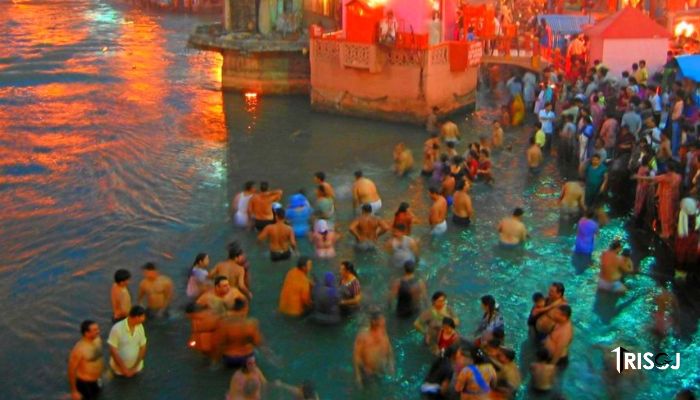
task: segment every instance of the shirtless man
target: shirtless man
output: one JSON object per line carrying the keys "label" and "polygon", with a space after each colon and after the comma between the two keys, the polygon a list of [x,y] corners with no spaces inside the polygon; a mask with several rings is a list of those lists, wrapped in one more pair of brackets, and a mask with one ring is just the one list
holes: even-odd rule
{"label": "shirtless man", "polygon": [[530,140],[530,145],[526,151],[527,161],[528,166],[531,173],[536,174],[540,172],[543,159],[541,148],[536,144],[534,136]]}
{"label": "shirtless man", "polygon": [[492,148],[496,149],[502,146],[503,142],[504,132],[498,120],[493,120],[492,131],[491,144]]}
{"label": "shirtless man", "polygon": [[232,310],[228,312],[226,316],[220,320],[213,337],[214,349],[214,360],[221,359],[224,365],[230,368],[236,369],[241,368],[246,365],[247,360],[254,357],[254,350],[263,343],[257,320],[247,317],[248,309],[248,305],[246,301],[242,299],[236,299],[233,305]]}
{"label": "shirtless man", "polygon": [[565,368],[568,363],[568,353],[569,347],[573,339],[573,327],[570,320],[572,311],[570,305],[558,305],[553,311],[553,318],[555,322],[554,328],[545,340],[544,345],[551,355],[552,359],[552,363],[561,368]]}
{"label": "shirtless man", "polygon": [[507,248],[513,248],[518,246],[526,240],[528,236],[526,227],[522,221],[524,212],[521,208],[516,208],[513,212],[512,216],[501,220],[498,226],[500,245]]}
{"label": "shirtless man", "polygon": [[239,290],[249,299],[252,299],[252,294],[249,289],[245,278],[246,276],[246,270],[244,266],[245,262],[245,257],[243,251],[235,241],[228,245],[228,259],[224,261],[217,263],[213,269],[209,273],[209,278],[212,279],[218,276],[224,276],[228,278],[229,282],[235,286]]}
{"label": "shirtless man", "polygon": [[86,320],[81,323],[80,327],[82,338],[75,345],[70,353],[67,372],[72,400],[92,400],[97,399],[100,391],[100,379],[104,368],[104,364],[99,325],[95,322],[90,320]]}
{"label": "shirtless man", "polygon": [[204,293],[196,302],[198,304],[206,307],[211,310],[216,314],[220,316],[225,315],[227,311],[233,307],[236,299],[240,299],[245,300],[245,296],[236,288],[232,288],[228,279],[223,276],[215,277],[214,284],[214,288]]}
{"label": "shirtless man", "polygon": [[623,274],[628,274],[633,272],[632,262],[630,258],[620,254],[622,251],[622,245],[619,240],[614,240],[609,247],[601,256],[601,263],[598,286],[599,289],[616,293],[624,293],[627,289],[621,280]]}
{"label": "shirtless man", "polygon": [[393,350],[388,336],[386,330],[384,317],[379,312],[375,312],[370,315],[370,323],[369,327],[359,332],[354,343],[353,360],[356,382],[361,388],[366,378],[375,377],[384,374],[394,375],[394,359]]}
{"label": "shirtless man", "polygon": [[258,236],[258,241],[263,241],[268,240],[271,260],[275,262],[289,259],[292,254],[292,250],[296,251],[296,241],[293,229],[285,223],[285,210],[281,208],[276,210],[276,223],[266,226]]}
{"label": "shirtless man", "polygon": [[533,315],[536,319],[536,331],[538,340],[543,340],[552,330],[556,324],[556,320],[554,316],[554,310],[557,306],[568,304],[568,302],[564,296],[565,287],[561,282],[554,282],[549,286],[548,297],[545,303],[545,307],[541,309]]}
{"label": "shirtless man", "polygon": [[471,184],[464,180],[459,180],[456,185],[456,191],[453,198],[453,204],[452,208],[453,212],[453,216],[452,221],[457,225],[465,227],[469,227],[473,214],[473,210],[471,197],[468,194]]}
{"label": "shirtless man", "polygon": [[583,211],[585,211],[584,196],[584,189],[582,185],[579,181],[568,181],[563,185],[561,195],[559,200],[560,212],[561,217],[571,219],[569,220],[574,220],[578,219]]}
{"label": "shirtless man", "polygon": [[333,188],[331,184],[326,181],[326,176],[324,172],[316,172],[314,175],[314,181],[317,186],[323,186],[325,191],[325,194],[333,199],[335,199],[335,193]]}
{"label": "shirtless man", "polygon": [[413,168],[414,161],[413,156],[411,150],[407,148],[403,142],[401,142],[395,146],[393,154],[394,164],[394,170],[397,175],[401,177],[405,175],[409,171]]}
{"label": "shirtless man", "polygon": [[423,164],[421,174],[424,176],[432,176],[438,157],[440,146],[439,138],[437,134],[433,134],[424,144],[423,153]]}
{"label": "shirtless man", "polygon": [[272,203],[280,200],[282,196],[282,190],[278,190],[268,191],[269,187],[268,182],[260,182],[260,191],[253,195],[249,202],[249,215],[251,215],[253,219],[255,228],[258,231],[262,231],[266,226],[274,223],[274,217],[272,207]]}
{"label": "shirtless man", "polygon": [[460,139],[460,135],[458,126],[452,121],[448,120],[442,124],[441,129],[441,137],[445,143],[452,143],[456,144]]}
{"label": "shirtless man", "polygon": [[359,170],[354,173],[356,179],[352,189],[353,195],[353,209],[355,210],[360,206],[368,203],[371,207],[373,214],[377,214],[382,206],[381,198],[380,198],[375,184],[369,179],[364,177],[362,171]]}
{"label": "shirtless man", "polygon": [[126,318],[131,308],[131,297],[128,288],[128,284],[132,275],[128,270],[120,269],[115,272],[114,279],[115,283],[112,285],[111,292],[111,300],[113,313],[112,322],[115,323]]}
{"label": "shirtless man", "polygon": [[356,247],[359,250],[368,250],[375,249],[379,237],[391,229],[388,224],[372,214],[372,208],[370,204],[364,204],[362,207],[362,215],[353,221],[350,226],[349,229],[351,233],[357,240]]}
{"label": "shirtless man", "polygon": [[442,196],[437,188],[431,187],[429,190],[430,197],[433,202],[429,212],[429,222],[432,228],[431,234],[436,235],[441,235],[447,232],[447,227],[446,218],[448,210],[447,200]]}
{"label": "shirtless man", "polygon": [[168,308],[171,302],[173,293],[173,281],[168,277],[160,274],[154,263],[149,262],[143,266],[144,274],[144,278],[140,283],[138,293],[137,301],[140,305],[145,296],[147,314],[148,318],[157,317],[167,317],[168,313]]}

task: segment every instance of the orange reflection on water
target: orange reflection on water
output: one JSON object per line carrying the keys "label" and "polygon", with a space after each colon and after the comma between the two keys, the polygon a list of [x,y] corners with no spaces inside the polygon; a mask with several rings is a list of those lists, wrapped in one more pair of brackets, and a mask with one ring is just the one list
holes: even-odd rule
{"label": "orange reflection on water", "polygon": [[[10,32],[2,34],[17,37],[29,41],[30,46],[42,45],[63,46],[79,43],[87,38],[89,34],[89,28],[78,18],[69,18],[71,11],[69,7],[65,7],[66,19],[56,19],[51,11],[56,4],[14,0],[9,7],[9,14],[15,23],[6,25]],[[0,47],[0,56],[11,50]]]}
{"label": "orange reflection on water", "polygon": [[222,54],[214,52],[199,52],[196,57],[190,57],[190,74],[201,77],[207,82],[205,86],[192,88],[191,105],[191,112],[184,116],[183,123],[188,133],[209,141],[222,143],[227,141],[227,133],[224,116],[223,97],[221,90],[221,71],[223,60]]}

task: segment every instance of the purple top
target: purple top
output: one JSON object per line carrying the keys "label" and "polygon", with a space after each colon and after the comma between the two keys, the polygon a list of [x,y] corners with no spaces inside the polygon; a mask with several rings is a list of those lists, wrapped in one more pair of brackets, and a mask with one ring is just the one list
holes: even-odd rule
{"label": "purple top", "polygon": [[594,247],[594,242],[595,236],[598,231],[598,224],[594,220],[583,217],[578,223],[578,227],[576,239],[575,250],[576,253],[592,255]]}

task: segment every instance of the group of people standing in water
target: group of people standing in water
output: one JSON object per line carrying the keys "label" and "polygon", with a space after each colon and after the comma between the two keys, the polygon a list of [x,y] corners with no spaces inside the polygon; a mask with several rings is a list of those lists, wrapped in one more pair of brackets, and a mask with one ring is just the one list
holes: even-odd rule
{"label": "group of people standing in water", "polygon": [[[327,272],[317,281],[311,273],[315,260],[335,259],[338,240],[352,240],[356,252],[387,251],[398,276],[389,284],[389,301],[394,319],[414,319],[414,327],[435,359],[422,383],[415,384],[423,397],[433,399],[511,399],[522,387],[522,372],[516,363],[517,353],[507,345],[506,324],[495,298],[487,293],[480,299],[482,319],[474,329],[465,328],[447,301],[449,295],[442,291],[429,292],[427,283],[420,277],[420,244],[412,229],[422,221],[407,202],[402,202],[390,220],[381,219],[382,199],[375,183],[358,169],[351,191],[354,218],[343,231],[336,207],[342,207],[324,172],[314,173],[315,193],[314,206],[302,190],[288,197],[288,207],[282,207],[283,190],[271,189],[267,182],[246,182],[230,204],[234,224],[241,229],[254,230],[258,240],[267,245],[271,262],[293,264],[282,280],[277,311],[291,318],[306,317],[318,326],[338,324],[364,309],[369,323],[356,335],[351,358],[356,384],[360,387],[373,384],[377,377],[395,374],[394,350],[381,308],[363,303],[363,288],[352,260],[339,261],[337,273]],[[248,314],[255,297],[250,285],[254,272],[238,240],[227,246],[228,258],[210,268],[210,258],[205,252],[197,255],[189,271],[185,293],[188,299],[186,313],[191,322],[190,347],[233,370],[227,399],[260,399],[271,385],[284,389],[297,399],[319,399],[310,381],[295,387],[278,381],[270,383],[255,362],[256,354],[269,354],[257,320]],[[462,155],[456,150],[462,140],[457,124],[450,120],[438,121],[436,108],[427,125],[430,136],[424,143],[421,173],[428,182],[430,205],[424,212],[433,238],[448,232],[448,222],[458,229],[468,229],[475,216],[470,191],[473,184],[497,185],[490,155],[504,147],[504,131],[499,121],[494,121],[489,134],[470,144]],[[143,324],[147,318],[166,318],[175,296],[173,282],[153,263],[145,263],[135,306],[128,288],[132,274],[123,268],[115,272],[111,293],[114,324],[108,337],[109,368],[115,375],[128,378],[139,374],[144,367],[147,340]],[[546,293],[534,292],[529,318],[523,320],[522,329],[529,328],[536,359],[530,366],[530,390],[540,393],[558,392],[557,376],[569,363],[569,348],[574,338],[571,306],[565,296],[565,285],[552,281]],[[68,375],[72,399],[97,399],[104,368],[99,325],[88,319],[81,324],[82,337],[69,354]],[[575,251],[591,255],[599,223],[593,211],[601,198],[587,198],[588,185],[571,180],[564,185],[559,203],[562,215],[579,224]],[[617,240],[601,255],[600,290],[624,293],[623,274],[633,273],[632,261]],[[516,251],[529,237],[522,208],[516,208],[496,226],[502,251]],[[537,174],[553,132],[544,132],[544,139],[534,134],[525,153],[531,172]],[[400,177],[412,170],[414,159],[411,151],[401,142],[394,150],[394,170]],[[308,240],[314,247],[313,258],[299,254],[298,241]],[[607,176],[598,172],[596,194],[603,193]],[[596,168],[602,157],[593,154],[586,168]],[[546,115],[536,129],[553,122]]]}

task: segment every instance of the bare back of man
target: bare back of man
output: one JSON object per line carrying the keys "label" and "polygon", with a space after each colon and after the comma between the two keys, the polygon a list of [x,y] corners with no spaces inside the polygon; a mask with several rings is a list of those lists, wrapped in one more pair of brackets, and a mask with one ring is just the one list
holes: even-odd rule
{"label": "bare back of man", "polygon": [[473,212],[472,201],[470,195],[465,191],[458,191],[454,193],[453,208],[453,212],[456,217],[462,218],[471,219]]}
{"label": "bare back of man", "polygon": [[356,207],[363,204],[370,204],[375,203],[381,199],[379,195],[375,184],[369,178],[361,177],[354,182],[353,189],[353,198],[355,202]]}
{"label": "bare back of man", "polygon": [[532,170],[537,170],[541,165],[543,160],[542,151],[538,145],[534,144],[529,147],[526,152],[528,167]]}
{"label": "bare back of man", "polygon": [[253,195],[249,202],[249,212],[256,222],[256,229],[261,230],[263,229],[266,223],[269,223],[274,220],[274,216],[272,207],[272,203],[279,200],[282,195],[281,189],[268,192],[259,192]]}
{"label": "bare back of man", "polygon": [[388,231],[389,228],[387,224],[378,218],[370,214],[364,213],[350,224],[350,231],[357,240],[358,244],[366,243],[375,244],[381,235]]}
{"label": "bare back of man", "polygon": [[262,339],[257,320],[250,318],[237,316],[222,318],[217,328],[215,335],[221,354],[230,357],[247,357],[252,355],[255,349],[262,343]]}
{"label": "bare back of man", "polygon": [[502,244],[509,245],[517,245],[525,241],[527,235],[527,231],[524,224],[520,221],[512,217],[508,217],[501,221],[498,228],[500,241]]}
{"label": "bare back of man", "polygon": [[265,227],[258,237],[258,239],[262,241],[267,240],[269,243],[269,248],[271,255],[278,254],[287,254],[291,253],[291,249],[296,249],[296,242],[294,233],[291,227],[287,225],[281,220],[273,224]]}
{"label": "bare back of man", "polygon": [[567,216],[577,216],[585,209],[584,202],[584,189],[580,182],[576,181],[565,182],[563,186],[559,202],[562,215]]}
{"label": "bare back of man", "polygon": [[245,293],[249,293],[245,280],[245,274],[246,272],[244,267],[236,263],[234,260],[228,259],[229,260],[218,262],[209,274],[210,279],[219,276],[225,276],[233,286]]}
{"label": "bare back of man", "polygon": [[429,222],[431,226],[435,226],[445,221],[448,209],[447,203],[446,199],[442,196],[436,196],[430,209],[429,216]]}

